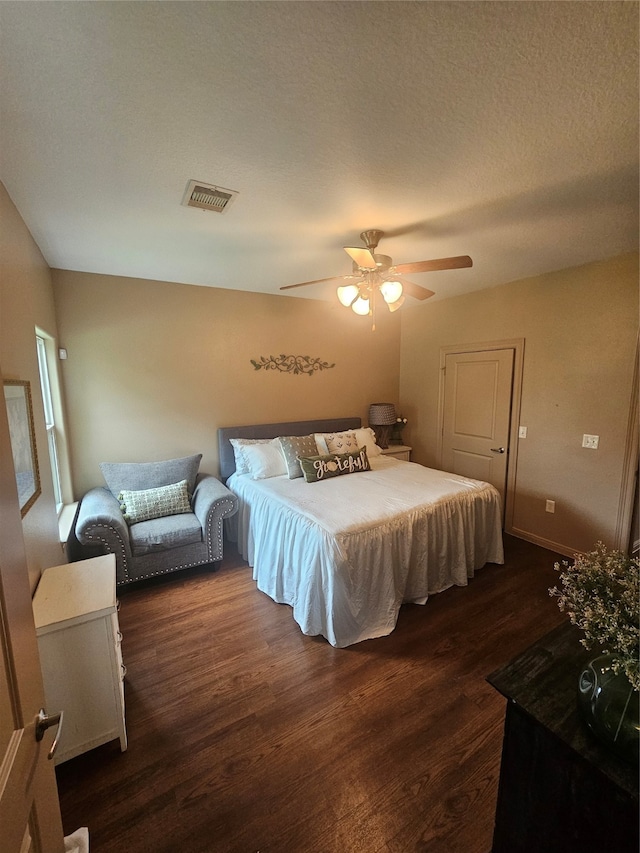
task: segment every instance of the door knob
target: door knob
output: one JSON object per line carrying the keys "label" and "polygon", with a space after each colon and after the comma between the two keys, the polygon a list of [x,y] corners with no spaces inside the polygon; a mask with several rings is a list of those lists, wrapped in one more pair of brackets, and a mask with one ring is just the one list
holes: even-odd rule
{"label": "door knob", "polygon": [[54,740],[48,753],[47,757],[50,761],[54,756],[58,744],[61,733],[64,714],[62,710],[56,714],[48,715],[42,707],[36,717],[35,735],[38,742],[42,740],[47,729],[55,725],[57,729]]}
{"label": "door knob", "polygon": [[499,454],[505,453],[505,448],[503,447],[499,447],[501,448],[491,448],[491,451],[497,453],[501,453]]}

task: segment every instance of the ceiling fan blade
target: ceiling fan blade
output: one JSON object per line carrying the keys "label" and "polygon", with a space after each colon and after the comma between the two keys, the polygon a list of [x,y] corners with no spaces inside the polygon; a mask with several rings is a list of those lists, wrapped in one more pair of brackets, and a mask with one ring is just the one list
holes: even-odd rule
{"label": "ceiling fan blade", "polygon": [[373,255],[369,249],[360,247],[343,247],[347,253],[360,268],[377,269],[377,264]]}
{"label": "ceiling fan blade", "polygon": [[428,289],[402,278],[401,281],[403,293],[419,300],[425,300],[436,294]]}
{"label": "ceiling fan blade", "polygon": [[358,276],[348,275],[343,276],[332,277],[309,281],[280,287],[279,290],[286,290],[324,282],[337,281],[346,281],[359,278]]}
{"label": "ceiling fan blade", "polygon": [[395,270],[399,273],[413,273],[455,269],[471,267],[473,262],[469,256],[456,256],[456,257],[436,259],[410,263],[399,264],[395,265]]}

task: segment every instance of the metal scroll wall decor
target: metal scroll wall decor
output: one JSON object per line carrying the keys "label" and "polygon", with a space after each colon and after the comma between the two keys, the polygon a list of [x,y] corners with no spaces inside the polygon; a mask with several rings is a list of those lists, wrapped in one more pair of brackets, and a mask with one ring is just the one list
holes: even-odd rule
{"label": "metal scroll wall decor", "polygon": [[277,356],[260,356],[259,360],[250,359],[255,370],[259,370],[263,369],[266,371],[275,370],[288,373],[312,375],[317,372],[335,367],[335,364],[331,364],[318,358],[313,358],[309,356],[298,356],[281,354]]}

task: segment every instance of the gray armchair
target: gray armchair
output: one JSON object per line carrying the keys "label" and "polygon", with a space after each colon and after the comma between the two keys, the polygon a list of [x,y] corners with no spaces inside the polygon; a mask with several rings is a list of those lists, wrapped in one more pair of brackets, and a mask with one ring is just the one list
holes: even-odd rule
{"label": "gray armchair", "polygon": [[[237,510],[237,497],[212,475],[197,473],[201,455],[155,463],[105,463],[100,466],[108,487],[94,487],[82,498],[74,532],[79,542],[92,555],[98,553],[114,553],[116,557],[116,581],[119,586],[135,581],[203,564],[217,563],[223,558],[223,519],[232,516]],[[141,491],[158,490],[186,480],[189,511],[177,512],[172,508],[170,514],[139,521],[125,518],[119,497],[134,492],[138,497]]]}

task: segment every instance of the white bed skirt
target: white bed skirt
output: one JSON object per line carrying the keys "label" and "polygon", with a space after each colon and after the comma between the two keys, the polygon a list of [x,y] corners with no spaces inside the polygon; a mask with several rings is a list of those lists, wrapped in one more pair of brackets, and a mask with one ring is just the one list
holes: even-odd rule
{"label": "white bed skirt", "polygon": [[428,597],[454,585],[465,586],[476,571],[488,562],[503,563],[500,497],[491,485],[386,457],[372,460],[372,471],[339,477],[322,483],[309,484],[300,479],[280,477],[257,481],[235,474],[227,484],[240,498],[240,507],[229,535],[237,540],[240,553],[252,568],[258,588],[277,602],[291,605],[294,618],[305,635],[322,635],[337,648],[389,634],[394,629],[402,602],[425,603]]}

